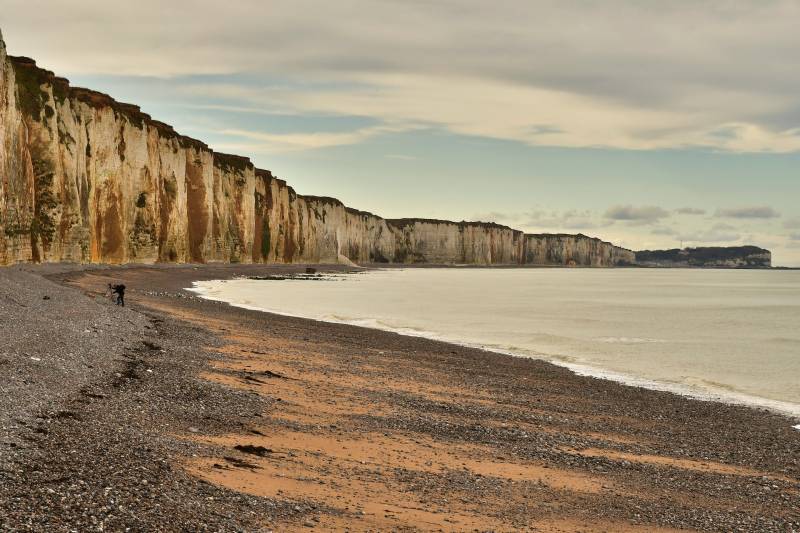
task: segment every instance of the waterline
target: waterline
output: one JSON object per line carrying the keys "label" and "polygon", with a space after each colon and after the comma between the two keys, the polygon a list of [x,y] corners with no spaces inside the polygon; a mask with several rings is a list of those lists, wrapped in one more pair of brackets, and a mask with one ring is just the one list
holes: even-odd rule
{"label": "waterline", "polygon": [[229,280],[196,283],[193,290],[202,296],[244,308],[328,322],[354,325],[453,343],[510,355],[543,359],[582,374],[698,398],[761,407],[800,417],[798,358],[795,351],[800,306],[800,275],[774,272],[598,270],[503,270],[409,269],[332,277],[334,282]]}

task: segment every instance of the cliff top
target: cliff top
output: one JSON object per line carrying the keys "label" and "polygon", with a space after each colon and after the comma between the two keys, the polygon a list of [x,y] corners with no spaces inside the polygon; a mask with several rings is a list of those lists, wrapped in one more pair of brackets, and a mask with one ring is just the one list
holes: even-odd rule
{"label": "cliff top", "polygon": [[269,170],[255,168],[255,173],[256,177],[263,180],[276,181],[278,185],[283,187],[285,186],[289,188],[292,193],[294,193],[294,189],[290,186],[288,186],[286,181],[277,177]]}
{"label": "cliff top", "polygon": [[206,144],[196,139],[179,134],[169,125],[153,119],[149,114],[142,112],[138,105],[119,102],[109,95],[92,89],[71,86],[68,79],[56,76],[53,72],[39,67],[34,59],[23,56],[6,56],[15,72],[22,111],[38,119],[47,103],[40,86],[48,83],[52,88],[54,97],[58,103],[70,98],[98,109],[106,107],[127,118],[129,122],[137,127],[142,128],[146,125],[157,130],[162,137],[176,139],[182,147],[193,147],[199,150],[210,151]]}
{"label": "cliff top", "polygon": [[215,166],[227,172],[236,171],[243,173],[249,168],[254,168],[254,166],[248,157],[231,154],[217,152],[213,152],[213,162]]}
{"label": "cliff top", "polygon": [[308,195],[301,195],[299,196],[308,202],[313,202],[337,207],[341,207],[345,209],[345,211],[354,215],[377,218],[381,219],[383,218],[370,212],[360,210],[347,206],[338,199],[331,197]]}
{"label": "cliff top", "polygon": [[642,250],[636,252],[637,256],[666,259],[671,258],[691,257],[699,259],[706,259],[710,258],[721,259],[730,259],[753,254],[771,254],[770,250],[759,247],[750,245],[743,246],[717,247],[689,247],[681,249],[676,248],[672,249],[656,250]]}
{"label": "cliff top", "polygon": [[463,221],[458,222],[439,219],[413,218],[402,218],[398,219],[386,219],[387,224],[400,228],[411,226],[418,223],[423,224],[450,224],[457,225],[461,227],[480,227],[485,228],[509,230],[517,234],[523,234],[523,232],[494,222],[470,221]]}
{"label": "cliff top", "polygon": [[605,241],[597,237],[593,237],[580,233],[575,234],[563,233],[526,233],[525,237],[544,238],[574,238],[590,240],[613,246],[622,250],[633,252],[632,250],[616,245],[608,241]]}

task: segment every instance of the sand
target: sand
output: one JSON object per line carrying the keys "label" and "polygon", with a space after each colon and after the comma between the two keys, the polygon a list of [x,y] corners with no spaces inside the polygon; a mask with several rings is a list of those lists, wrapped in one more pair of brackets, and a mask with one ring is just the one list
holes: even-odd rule
{"label": "sand", "polygon": [[[148,471],[147,494],[124,473],[142,466],[126,453],[124,440],[113,439],[118,462],[96,459],[90,476],[88,462],[62,453],[56,460],[61,471],[73,472],[69,484],[98,488],[84,491],[95,518],[70,511],[43,523],[95,527],[102,521],[107,531],[123,525],[141,529],[275,530],[428,531],[800,531],[800,435],[789,418],[759,410],[695,400],[576,375],[546,362],[516,358],[392,333],[255,312],[203,300],[184,290],[193,280],[300,272],[305,267],[221,266],[172,266],[33,272],[72,288],[103,312],[151,321],[148,330],[125,331],[125,343],[147,341],[129,380],[123,372],[98,374],[91,389],[104,397],[70,407],[71,416],[58,418],[44,437],[28,446],[58,454],[58,438],[100,443],[117,424],[137,434],[137,447],[148,449],[144,464],[169,466]],[[34,511],[14,506],[13,494],[0,488],[0,510],[15,510],[0,528],[19,529]],[[18,481],[15,494],[48,501],[38,512],[56,514],[63,499]],[[123,281],[129,288],[124,311],[98,296],[109,281]],[[93,510],[106,486],[120,493],[125,509]],[[12,470],[35,477],[29,451],[22,450]]]}

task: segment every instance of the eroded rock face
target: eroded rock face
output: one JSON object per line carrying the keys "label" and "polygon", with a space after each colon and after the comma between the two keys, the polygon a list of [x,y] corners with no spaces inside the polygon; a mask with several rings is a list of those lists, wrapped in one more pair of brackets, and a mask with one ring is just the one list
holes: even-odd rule
{"label": "eroded rock face", "polygon": [[597,267],[631,265],[635,263],[635,255],[632,251],[615,246],[599,239],[580,234],[525,234],[525,240],[524,263],[534,265],[557,265]]}
{"label": "eroded rock face", "polygon": [[646,250],[636,252],[637,263],[644,266],[667,267],[749,268],[771,268],[771,251],[754,246],[734,246],[732,247],[704,247],[661,250]]}
{"label": "eroded rock face", "polygon": [[413,219],[396,219],[387,221],[392,231],[397,234],[397,249],[394,261],[404,263],[424,263],[445,264],[449,263],[486,265],[495,264],[521,264],[523,260],[522,253],[523,233],[504,226],[490,223],[470,222],[461,222],[457,223],[439,220]]}
{"label": "eroded rock face", "polygon": [[609,266],[634,262],[633,252],[581,235],[529,235],[498,224],[414,219],[386,220],[373,214],[352,209],[333,198],[302,196],[268,171],[257,169],[244,157],[215,153],[201,142],[178,134],[169,126],[154,120],[134,105],[119,103],[103,93],[69,86],[68,81],[40,68],[29,58],[8,57],[0,40],[0,263],[66,261],[103,263],[202,262],[212,261],[239,262],[498,264],[519,264]]}

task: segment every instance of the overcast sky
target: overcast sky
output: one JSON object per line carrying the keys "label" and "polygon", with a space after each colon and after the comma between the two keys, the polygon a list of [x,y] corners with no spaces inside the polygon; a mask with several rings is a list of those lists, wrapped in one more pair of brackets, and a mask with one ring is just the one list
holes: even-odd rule
{"label": "overcast sky", "polygon": [[161,2],[0,0],[0,23],[10,54],[33,56],[39,64],[73,80],[135,104],[182,132],[207,141],[214,149],[245,155],[289,181],[301,193],[336,196],[349,205],[383,215],[492,220],[532,232],[584,232],[633,248],[753,244],[773,249],[775,264],[800,266],[800,34],[800,1],[649,1],[416,0],[324,1],[294,0]]}

